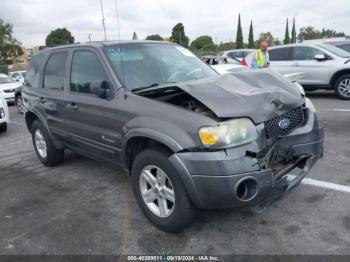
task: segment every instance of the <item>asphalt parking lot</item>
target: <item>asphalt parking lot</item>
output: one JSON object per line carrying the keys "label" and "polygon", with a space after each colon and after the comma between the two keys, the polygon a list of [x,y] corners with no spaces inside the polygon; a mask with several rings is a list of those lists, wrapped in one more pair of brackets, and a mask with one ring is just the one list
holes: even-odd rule
{"label": "asphalt parking lot", "polygon": [[241,209],[203,210],[192,227],[178,235],[167,234],[154,228],[143,215],[134,200],[128,176],[121,171],[69,152],[65,156],[65,161],[62,165],[52,168],[45,167],[39,161],[34,152],[30,136],[25,126],[23,116],[19,114],[14,106],[10,107],[10,122],[7,133],[0,135],[0,254],[202,254],[318,254],[350,254],[350,101],[340,101],[331,93],[309,93],[319,113],[319,118],[325,130],[325,157],[317,163],[308,176],[308,182],[301,185],[293,192],[261,214]]}

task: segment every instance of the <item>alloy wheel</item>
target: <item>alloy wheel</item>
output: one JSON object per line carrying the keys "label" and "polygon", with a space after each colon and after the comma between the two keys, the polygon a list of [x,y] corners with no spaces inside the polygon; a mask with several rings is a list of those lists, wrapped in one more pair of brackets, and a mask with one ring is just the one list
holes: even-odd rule
{"label": "alloy wheel", "polygon": [[46,141],[45,141],[43,133],[38,129],[36,129],[34,134],[34,138],[35,144],[37,151],[41,158],[46,158],[47,156],[47,148]]}
{"label": "alloy wheel", "polygon": [[344,79],[339,83],[338,88],[339,93],[343,96],[347,98],[349,98],[350,96],[350,80],[349,78],[345,78],[347,79]]}
{"label": "alloy wheel", "polygon": [[169,217],[173,213],[175,206],[175,193],[174,188],[169,178],[165,172],[160,168],[156,166],[152,165],[148,165],[142,169],[139,180],[139,185],[142,198],[149,210],[154,214],[159,217]]}

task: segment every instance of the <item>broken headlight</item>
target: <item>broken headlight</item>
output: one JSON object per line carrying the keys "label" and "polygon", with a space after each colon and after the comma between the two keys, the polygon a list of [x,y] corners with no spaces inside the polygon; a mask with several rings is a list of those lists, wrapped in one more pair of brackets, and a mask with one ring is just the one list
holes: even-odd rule
{"label": "broken headlight", "polygon": [[219,126],[204,127],[200,128],[199,133],[200,138],[203,145],[207,147],[221,148],[239,146],[254,141],[258,136],[256,128],[251,120],[247,118],[242,118],[240,119],[236,119],[219,123]]}

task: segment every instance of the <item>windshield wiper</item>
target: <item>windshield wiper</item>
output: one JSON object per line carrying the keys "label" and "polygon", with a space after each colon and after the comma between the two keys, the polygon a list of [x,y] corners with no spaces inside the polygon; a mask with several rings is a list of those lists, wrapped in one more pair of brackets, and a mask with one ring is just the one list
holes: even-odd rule
{"label": "windshield wiper", "polygon": [[139,87],[132,89],[132,92],[136,92],[143,91],[147,90],[152,89],[155,87],[157,87],[156,89],[164,87],[167,87],[167,84],[173,84],[178,82],[162,82],[164,83],[159,84],[161,83],[154,83],[147,86]]}

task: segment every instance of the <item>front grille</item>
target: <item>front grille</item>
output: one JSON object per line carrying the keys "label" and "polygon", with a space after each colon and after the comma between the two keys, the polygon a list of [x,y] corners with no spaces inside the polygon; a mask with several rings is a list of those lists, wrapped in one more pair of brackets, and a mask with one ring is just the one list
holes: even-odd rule
{"label": "front grille", "polygon": [[15,91],[15,89],[9,89],[7,90],[3,90],[3,92],[8,93],[16,92]]}
{"label": "front grille", "polygon": [[[301,126],[303,125],[305,120],[305,116],[304,111],[302,107],[299,107],[283,115],[276,117],[265,122],[265,128],[266,134],[268,138],[286,135],[296,128]],[[285,119],[289,119],[289,126],[286,128],[281,128],[279,122],[280,124],[280,121]]]}

